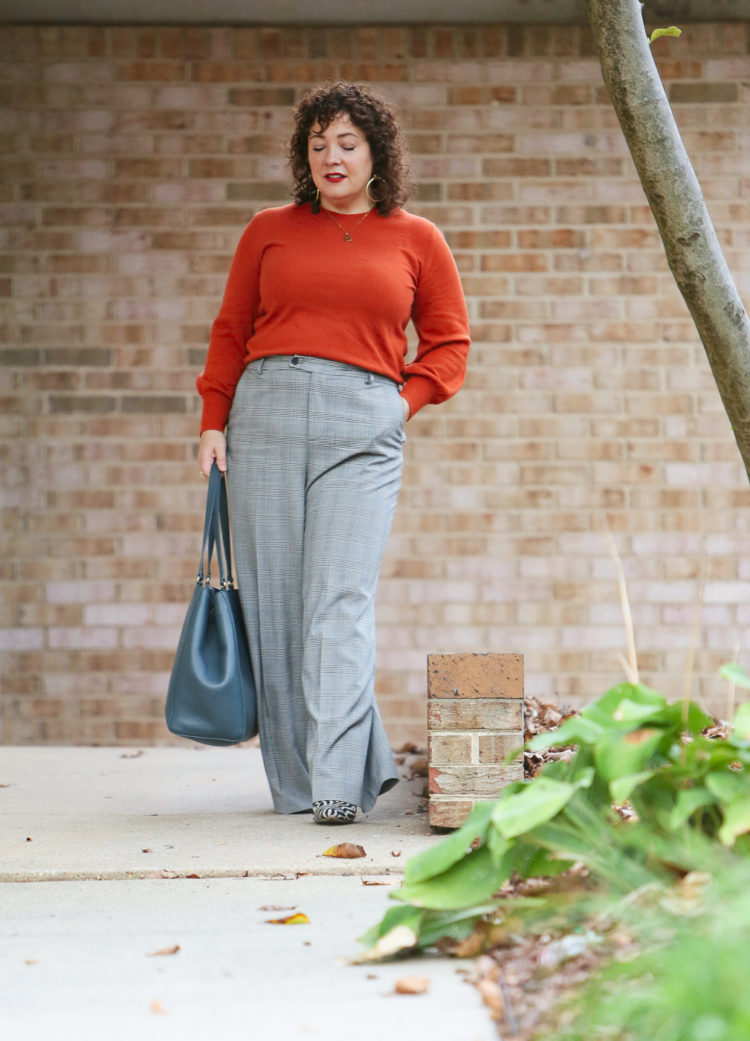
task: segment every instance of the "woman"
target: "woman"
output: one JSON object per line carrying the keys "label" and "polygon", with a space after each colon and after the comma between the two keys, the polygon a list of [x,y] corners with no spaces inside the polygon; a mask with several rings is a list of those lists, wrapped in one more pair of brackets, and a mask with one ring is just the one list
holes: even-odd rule
{"label": "woman", "polygon": [[[220,311],[213,325],[205,370],[197,380],[203,407],[198,463],[204,477],[215,463],[228,473],[237,574],[259,695],[259,739],[276,812],[311,812],[317,823],[350,823],[397,782],[396,769],[374,697],[374,602],[378,574],[400,487],[405,422],[427,403],[444,401],[462,385],[469,342],[467,312],[455,264],[441,233],[429,221],[404,212],[406,160],[397,123],[384,102],[367,89],[341,83],[310,91],[296,107],[289,156],[294,182],[294,204],[260,211],[245,228],[232,263]],[[412,318],[420,339],[415,360],[407,365],[405,328]]]}

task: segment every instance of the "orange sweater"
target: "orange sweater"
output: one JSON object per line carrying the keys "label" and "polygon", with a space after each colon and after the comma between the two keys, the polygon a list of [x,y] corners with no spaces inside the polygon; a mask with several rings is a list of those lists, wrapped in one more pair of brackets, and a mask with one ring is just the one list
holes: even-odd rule
{"label": "orange sweater", "polygon": [[[362,221],[362,214],[335,215],[342,226],[353,233],[351,242],[325,211],[313,214],[309,206],[291,205],[259,211],[243,232],[231,266],[221,307],[213,324],[206,365],[196,384],[204,402],[201,430],[225,428],[236,386],[248,362],[268,355],[305,354],[344,362],[387,376],[400,383],[414,415],[424,404],[441,402],[456,392],[463,381],[469,344],[468,317],[456,265],[441,233],[430,221],[398,209],[384,219],[374,210]],[[419,338],[415,360],[406,365],[406,326],[412,318]]]}

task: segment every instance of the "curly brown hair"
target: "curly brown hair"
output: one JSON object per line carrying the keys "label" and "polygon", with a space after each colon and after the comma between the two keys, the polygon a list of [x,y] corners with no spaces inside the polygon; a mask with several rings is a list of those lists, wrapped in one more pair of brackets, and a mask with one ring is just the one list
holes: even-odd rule
{"label": "curly brown hair", "polygon": [[293,194],[297,206],[310,202],[314,213],[320,209],[318,191],[313,181],[308,160],[308,143],[311,129],[315,125],[325,130],[333,120],[343,113],[347,114],[352,123],[367,136],[373,159],[373,176],[378,177],[376,209],[384,217],[394,209],[403,205],[409,195],[408,162],[405,144],[398,124],[393,113],[383,99],[366,87],[344,82],[337,82],[309,90],[298,103],[294,111],[295,127],[288,146],[288,159],[294,182]]}

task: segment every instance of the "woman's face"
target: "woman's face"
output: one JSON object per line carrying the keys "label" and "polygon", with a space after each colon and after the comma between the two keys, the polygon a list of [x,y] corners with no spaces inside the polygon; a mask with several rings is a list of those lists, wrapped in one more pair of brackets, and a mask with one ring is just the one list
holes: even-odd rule
{"label": "woman's face", "polygon": [[373,206],[366,193],[366,186],[372,175],[373,160],[368,140],[364,132],[354,125],[347,114],[341,113],[323,130],[318,123],[312,126],[308,142],[308,160],[313,180],[320,193],[320,199],[322,206],[335,212],[345,213],[364,212]]}

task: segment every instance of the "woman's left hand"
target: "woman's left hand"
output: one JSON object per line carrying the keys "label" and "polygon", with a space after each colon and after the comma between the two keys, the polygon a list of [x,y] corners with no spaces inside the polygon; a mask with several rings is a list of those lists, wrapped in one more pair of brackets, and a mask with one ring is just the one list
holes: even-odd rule
{"label": "woman's left hand", "polygon": [[404,424],[410,419],[411,414],[411,410],[410,405],[407,399],[402,396],[402,400],[404,411]]}

